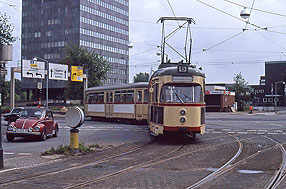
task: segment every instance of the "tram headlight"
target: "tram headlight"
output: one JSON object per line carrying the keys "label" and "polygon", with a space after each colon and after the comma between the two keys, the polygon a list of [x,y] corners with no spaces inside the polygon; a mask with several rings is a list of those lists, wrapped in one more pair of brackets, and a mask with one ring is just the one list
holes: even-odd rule
{"label": "tram headlight", "polygon": [[186,113],[186,110],[185,109],[181,109],[180,112],[180,113],[183,117]]}
{"label": "tram headlight", "polygon": [[180,122],[183,123],[186,121],[186,117],[182,116],[184,117],[180,117]]}

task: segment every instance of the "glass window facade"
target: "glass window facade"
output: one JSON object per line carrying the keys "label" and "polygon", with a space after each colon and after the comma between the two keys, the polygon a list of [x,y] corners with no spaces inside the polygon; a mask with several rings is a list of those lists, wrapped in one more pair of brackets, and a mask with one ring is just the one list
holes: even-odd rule
{"label": "glass window facade", "polygon": [[[106,85],[119,84],[128,83],[129,73],[129,53],[128,49],[129,35],[129,5],[128,0],[82,0],[78,1],[70,0],[22,0],[22,45],[21,47],[22,59],[33,59],[35,56],[43,58],[50,62],[57,63],[61,61],[64,57],[66,46],[73,43],[78,44],[90,50],[93,50],[104,57],[111,65],[112,69],[108,73],[108,78],[105,82]],[[36,88],[37,78],[32,83],[30,79],[23,79],[23,88]],[[61,82],[51,81],[50,88],[61,88],[66,86],[65,82]]]}

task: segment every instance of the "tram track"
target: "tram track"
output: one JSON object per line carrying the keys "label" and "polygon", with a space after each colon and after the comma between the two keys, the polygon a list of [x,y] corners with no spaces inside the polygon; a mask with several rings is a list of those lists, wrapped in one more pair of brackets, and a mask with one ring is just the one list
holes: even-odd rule
{"label": "tram track", "polygon": [[286,175],[285,171],[286,165],[286,151],[282,144],[269,137],[266,138],[268,138],[277,144],[281,150],[283,154],[282,157],[282,161],[281,165],[279,169],[271,179],[267,186],[264,188],[269,189],[273,189],[277,187],[281,182]]}
{"label": "tram track", "polygon": [[[28,171],[27,170],[25,174],[22,173],[23,177],[9,181],[5,183],[0,184],[0,187],[5,186],[12,185],[10,184],[20,183],[28,180],[37,179],[48,176],[59,174],[65,172],[74,170],[82,168],[89,166],[92,166],[107,162],[113,159],[130,154],[141,150],[145,147],[150,145],[154,143],[154,141],[147,143],[136,148],[132,148],[123,152],[117,154],[112,156],[95,161],[90,163],[72,166],[69,167],[64,169],[48,171],[47,170],[34,173],[28,173]],[[213,137],[207,138],[203,140],[194,141],[194,143],[199,142],[204,142],[219,139],[217,138],[222,139],[230,136],[223,136],[225,137],[219,136],[215,136],[217,137]],[[171,154],[176,152],[182,148],[180,146],[180,148],[167,154],[164,154],[161,158],[165,157]],[[198,147],[202,150],[208,148],[208,147],[202,148]],[[130,166],[132,167],[126,169],[126,170],[130,170],[134,167]],[[146,163],[146,162],[143,162],[145,163],[139,165],[147,164]],[[208,146],[208,144],[204,144],[202,145],[207,145]],[[195,151],[199,151],[201,150],[197,150]]]}
{"label": "tram track", "polygon": [[286,165],[286,151],[284,147],[283,146],[284,143],[282,144],[267,136],[262,136],[273,142],[277,144],[252,154],[248,156],[233,164],[230,164],[238,157],[242,150],[239,149],[236,154],[231,160],[216,170],[216,171],[200,180],[194,184],[186,188],[189,189],[198,188],[208,183],[214,179],[224,174],[233,170],[247,161],[254,158],[262,153],[269,151],[278,146],[282,152],[282,162],[278,171],[275,172],[274,176],[273,176],[265,187],[265,189],[273,189],[277,187],[280,183],[286,176],[286,171],[285,173]]}
{"label": "tram track", "polygon": [[209,182],[221,174],[227,167],[228,166],[235,161],[240,154],[241,154],[243,147],[243,145],[240,140],[236,137],[235,137],[239,144],[239,148],[236,154],[226,163],[214,172],[206,177],[197,182],[191,186],[186,189],[188,189],[195,188],[200,186],[208,182]]}
{"label": "tram track", "polygon": [[[207,145],[206,147],[197,146],[198,149],[193,150],[190,152],[183,153],[178,155],[172,156],[170,155],[176,154],[183,149],[183,145],[167,153],[155,158],[150,161],[144,161],[138,164],[129,166],[114,172],[101,176],[94,179],[90,179],[84,182],[73,184],[67,186],[63,186],[63,188],[74,188],[86,186],[91,184],[96,183],[121,174],[131,171],[138,168],[143,168],[158,164],[164,163],[164,162],[185,156],[186,155],[213,148],[238,142],[237,138],[235,140],[219,143],[215,145],[209,145],[207,143],[202,145]],[[33,175],[29,174],[27,177],[15,180],[4,184],[0,184],[0,186],[6,186],[11,184],[24,182],[29,180],[38,179],[43,177],[61,174],[65,172],[71,171],[83,168],[90,166],[93,166],[110,161],[110,160],[118,158],[141,150],[144,146],[148,146],[148,144],[152,144],[155,142],[150,142],[152,143],[147,143],[137,148],[132,149],[110,157],[93,162],[87,164],[74,166],[63,169],[57,171],[37,173],[37,175]],[[219,141],[224,138],[234,138],[237,136],[233,136],[228,134],[224,136],[211,137],[204,140],[194,141],[194,143],[199,142],[209,141],[210,144],[212,140],[220,139]],[[256,138],[256,136],[251,138]],[[241,140],[246,140],[245,138]]]}
{"label": "tram track", "polygon": [[75,169],[78,169],[86,166],[103,163],[112,159],[125,155],[135,152],[140,150],[146,146],[150,145],[154,143],[154,141],[146,143],[143,144],[143,145],[133,148],[131,146],[129,150],[129,148],[125,151],[114,155],[109,157],[98,160],[97,161],[86,164],[84,164],[76,166],[72,166],[68,168],[63,169],[56,171],[52,171],[48,172],[46,171],[38,172],[35,174],[30,174],[26,175],[26,177],[9,182],[0,184],[0,187],[3,186],[9,185],[14,183],[18,183],[29,179],[32,177],[33,178],[38,178],[56,174],[67,171]]}
{"label": "tram track", "polygon": [[[169,158],[167,156],[175,153],[179,151],[181,149],[174,150],[174,151],[164,155],[162,157],[158,157],[155,161],[153,160],[150,162],[142,162],[141,164],[129,166],[129,167],[120,170],[107,175],[106,175],[90,180],[80,183],[71,185],[64,187],[61,188],[65,189],[69,189],[73,188],[84,187],[110,178],[133,170],[139,168],[146,168],[155,165],[163,163],[167,161],[182,157],[200,151],[208,149],[212,147],[205,147],[207,148],[203,148],[189,152],[184,153],[179,155],[173,156]],[[215,147],[233,143],[237,141],[238,140],[235,141],[227,142],[215,145]],[[238,153],[237,157],[239,155]],[[164,158],[165,156],[165,160]]]}

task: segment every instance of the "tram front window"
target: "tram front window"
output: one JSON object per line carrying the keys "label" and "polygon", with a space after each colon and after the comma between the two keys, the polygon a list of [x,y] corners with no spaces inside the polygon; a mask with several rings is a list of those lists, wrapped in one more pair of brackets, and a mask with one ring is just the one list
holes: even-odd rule
{"label": "tram front window", "polygon": [[161,102],[170,103],[198,103],[203,101],[202,93],[202,89],[200,85],[196,84],[167,84],[162,87],[161,92],[160,100]]}

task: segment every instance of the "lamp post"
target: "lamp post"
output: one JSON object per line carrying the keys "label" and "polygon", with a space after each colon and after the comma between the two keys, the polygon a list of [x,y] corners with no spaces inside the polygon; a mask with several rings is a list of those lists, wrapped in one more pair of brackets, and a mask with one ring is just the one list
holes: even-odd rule
{"label": "lamp post", "polygon": [[285,82],[283,81],[277,81],[279,82],[275,82],[275,93],[274,104],[274,108],[276,115],[277,113],[277,100],[278,102],[277,97],[277,84],[282,83],[284,86]]}
{"label": "lamp post", "polygon": [[48,61],[44,59],[39,57],[35,57],[34,59],[33,57],[33,61],[38,61],[38,59],[43,61],[47,64],[47,68],[46,72],[47,70],[46,75],[46,107],[48,110],[48,82],[49,78],[47,77],[49,77],[49,73],[48,69],[49,65],[48,66],[49,62]]}

